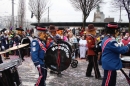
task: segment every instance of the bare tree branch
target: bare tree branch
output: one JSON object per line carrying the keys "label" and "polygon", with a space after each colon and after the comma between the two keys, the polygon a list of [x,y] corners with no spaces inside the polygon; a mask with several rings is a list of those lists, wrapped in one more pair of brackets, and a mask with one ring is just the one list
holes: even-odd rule
{"label": "bare tree branch", "polygon": [[84,26],[87,18],[92,10],[98,6],[99,4],[103,2],[103,0],[68,0],[70,1],[72,5],[75,9],[76,10],[82,11],[83,15],[83,28],[86,27]]}
{"label": "bare tree branch", "polygon": [[23,27],[24,26],[25,14],[25,0],[19,0],[19,4],[18,13],[18,25],[19,23],[18,27]]}
{"label": "bare tree branch", "polygon": [[128,15],[129,25],[129,34],[130,32],[130,0],[113,0],[115,4],[113,4],[113,6],[118,7],[120,6],[121,7],[125,9]]}
{"label": "bare tree branch", "polygon": [[29,8],[30,10],[34,15],[38,21],[39,24],[41,19],[43,13],[44,13],[47,8],[47,6],[49,2],[49,0],[29,0]]}

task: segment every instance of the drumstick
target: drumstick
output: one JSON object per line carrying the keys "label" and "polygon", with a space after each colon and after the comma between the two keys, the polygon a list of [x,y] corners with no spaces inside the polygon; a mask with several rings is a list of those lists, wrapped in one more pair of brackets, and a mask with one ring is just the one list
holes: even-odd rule
{"label": "drumstick", "polygon": [[130,85],[130,77],[125,73],[123,69],[120,69],[121,71],[124,75],[129,85]]}

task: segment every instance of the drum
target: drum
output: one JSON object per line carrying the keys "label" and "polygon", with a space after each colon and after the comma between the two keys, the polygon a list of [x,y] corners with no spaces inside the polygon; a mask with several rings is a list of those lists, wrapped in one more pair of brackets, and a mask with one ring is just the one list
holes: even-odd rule
{"label": "drum", "polygon": [[14,60],[5,63],[1,63],[0,66],[0,86],[17,86],[21,85],[21,80],[20,80],[18,72],[16,66],[19,66],[21,61],[19,60],[21,59],[12,59]]}
{"label": "drum", "polygon": [[31,37],[27,36],[21,40],[21,44],[27,44],[28,42],[29,45],[24,47],[23,49],[25,50],[21,50],[21,53],[24,54],[23,56],[22,54],[22,58],[25,54],[26,55],[29,56],[30,56],[30,51],[31,41],[32,41]]}
{"label": "drum", "polygon": [[130,56],[125,56],[121,58],[122,63],[123,67],[123,68],[127,68],[130,69]]}
{"label": "drum", "polygon": [[63,44],[58,44],[51,47],[46,51],[45,62],[45,63],[47,66],[48,67],[52,70],[55,71],[59,72],[60,71],[66,70],[69,66],[71,63],[71,55],[70,51],[66,46],[66,44],[62,43]]}
{"label": "drum", "polygon": [[15,66],[12,67],[0,72],[1,76],[0,75],[0,80],[1,86],[19,86],[21,84],[21,80],[20,80],[18,72]]}
{"label": "drum", "polygon": [[31,41],[29,37],[26,37],[21,40],[21,44],[27,44],[28,43],[30,45],[23,47],[26,48],[30,48]]}
{"label": "drum", "polygon": [[68,42],[66,42],[62,40],[59,39],[57,43],[64,46],[72,53],[72,44]]}

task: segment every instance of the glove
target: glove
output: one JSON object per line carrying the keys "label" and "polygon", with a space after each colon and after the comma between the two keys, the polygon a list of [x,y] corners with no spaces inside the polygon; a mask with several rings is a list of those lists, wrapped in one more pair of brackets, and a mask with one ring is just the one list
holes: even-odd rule
{"label": "glove", "polygon": [[39,65],[35,66],[39,68],[41,66]]}
{"label": "glove", "polygon": [[2,49],[5,50],[5,48],[6,47],[2,46]]}

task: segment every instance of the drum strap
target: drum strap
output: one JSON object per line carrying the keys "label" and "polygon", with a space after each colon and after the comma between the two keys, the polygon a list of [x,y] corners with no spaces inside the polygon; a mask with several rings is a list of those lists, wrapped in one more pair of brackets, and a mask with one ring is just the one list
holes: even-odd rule
{"label": "drum strap", "polygon": [[58,69],[59,71],[60,63],[60,59],[61,57],[60,56],[59,45],[58,43],[58,60],[57,58]]}
{"label": "drum strap", "polygon": [[106,40],[105,41],[102,48],[102,52],[103,52],[105,47],[107,44],[112,38],[109,38]]}
{"label": "drum strap", "polygon": [[39,44],[42,50],[44,50],[46,53],[46,49],[39,39],[38,40]]}

